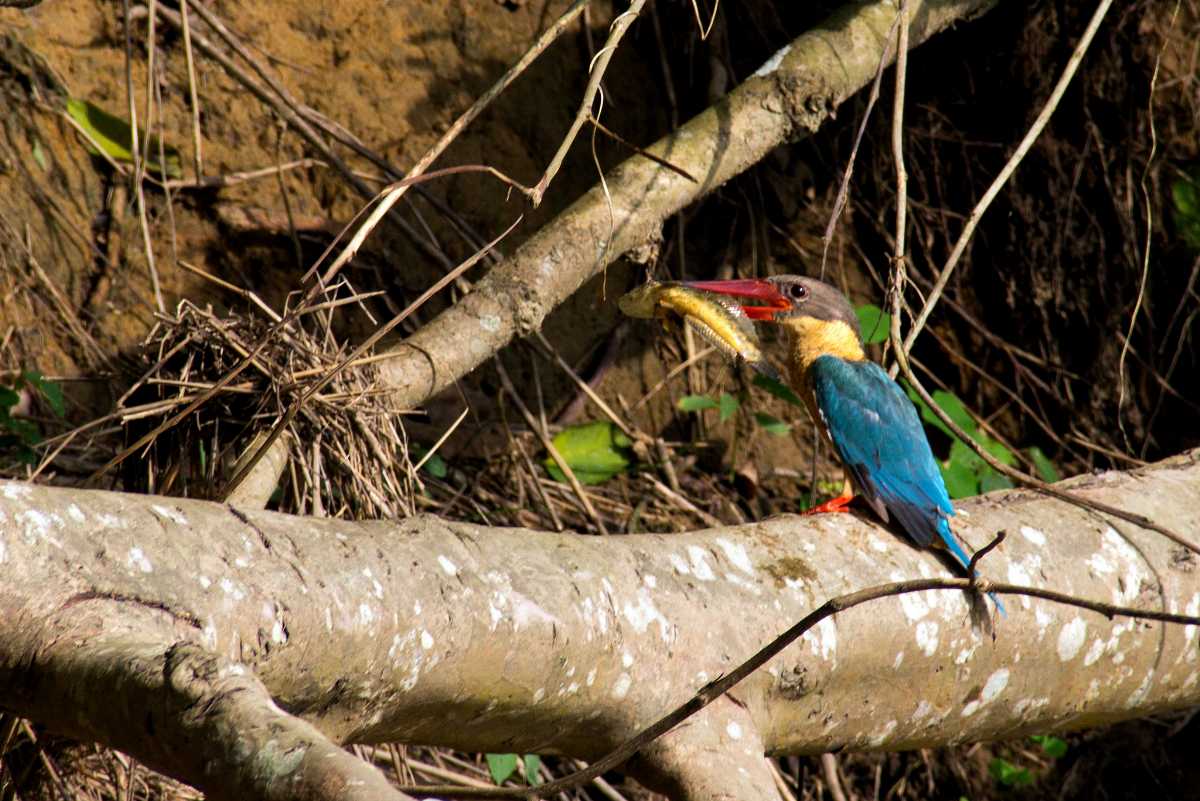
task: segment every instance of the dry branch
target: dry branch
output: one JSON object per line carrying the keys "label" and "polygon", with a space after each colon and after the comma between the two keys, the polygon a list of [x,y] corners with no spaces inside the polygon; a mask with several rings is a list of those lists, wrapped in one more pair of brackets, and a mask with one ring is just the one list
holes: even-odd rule
{"label": "dry branch", "polygon": [[[844,101],[871,80],[877,70],[896,11],[892,2],[851,4],[777,53],[754,75],[718,103],[646,150],[701,179],[697,184],[639,155],[628,159],[606,176],[607,190],[597,185],[556,218],[477,284],[474,291],[399,346],[397,358],[385,364],[383,378],[396,393],[396,401],[403,406],[418,405],[485,361],[514,337],[537,330],[546,315],[616,257],[654,237],[663,220],[756,163],[775,147],[813,132]],[[993,3],[988,0],[913,3],[910,39],[914,47],[946,27],[985,12]]]}
{"label": "dry branch", "polygon": [[[203,502],[5,483],[0,494],[0,707],[73,735],[109,743],[218,797],[268,795],[259,760],[233,758],[256,746],[249,723],[266,721],[326,749],[309,724],[334,742],[419,742],[498,752],[561,753],[593,760],[689,697],[827,599],[888,581],[948,574],[933,554],[914,551],[889,532],[854,516],[792,517],[686,534],[596,538],[453,523],[427,517],[367,525],[246,511]],[[714,790],[711,764],[770,783],[761,754],[915,747],[1096,724],[1200,703],[1200,653],[1195,628],[1117,619],[1028,597],[1011,601],[993,636],[972,624],[963,594],[930,591],[838,612],[733,691],[642,755],[630,768],[689,799]],[[1154,534],[1032,493],[1006,491],[964,503],[955,527],[976,548],[1006,530],[1008,539],[980,565],[988,578],[1146,609],[1193,614],[1200,610],[1200,573],[1191,554]],[[1182,532],[1200,530],[1200,451],[1143,470],[1084,477],[1066,483],[1074,493],[1154,516]],[[185,655],[205,685],[166,682],[169,654]],[[290,781],[276,753],[260,740],[274,782]],[[237,689],[251,707],[238,707],[222,687],[244,666]],[[138,710],[153,709],[153,737]],[[204,709],[212,717],[198,721],[183,712]],[[287,714],[266,703],[260,685]]]}

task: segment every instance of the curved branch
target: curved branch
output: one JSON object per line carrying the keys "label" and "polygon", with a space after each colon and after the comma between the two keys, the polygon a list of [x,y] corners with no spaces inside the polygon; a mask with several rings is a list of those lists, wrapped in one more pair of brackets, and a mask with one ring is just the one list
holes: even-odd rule
{"label": "curved branch", "polygon": [[[396,402],[405,407],[418,405],[477,367],[512,339],[538,329],[545,316],[615,258],[655,236],[663,220],[758,162],[774,147],[814,132],[835,109],[874,77],[886,44],[886,33],[896,17],[892,0],[868,3],[850,4],[776,54],[757,72],[719,102],[646,150],[701,179],[697,184],[642,156],[629,158],[605,177],[612,204],[601,185],[595,186],[477,283],[474,291],[395,348],[395,358],[383,364],[380,380],[396,393]],[[994,0],[925,1],[911,4],[911,41],[915,47],[949,25],[985,12]]]}

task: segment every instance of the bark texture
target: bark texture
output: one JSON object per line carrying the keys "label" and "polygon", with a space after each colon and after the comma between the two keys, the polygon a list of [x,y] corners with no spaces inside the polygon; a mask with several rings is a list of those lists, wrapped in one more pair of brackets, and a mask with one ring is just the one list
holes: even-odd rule
{"label": "bark texture", "polygon": [[[829,597],[888,581],[949,573],[934,554],[916,551],[878,524],[848,515],[782,516],[750,525],[679,534],[599,538],[454,523],[428,517],[373,524],[299,518],[202,502],[0,482],[0,707],[80,737],[110,743],[218,797],[294,795],[315,798],[353,778],[352,766],[336,764],[328,741],[437,743],[477,751],[571,754],[593,759],[684,700]],[[973,622],[964,594],[946,590],[885,599],[829,618],[730,694],[640,757],[641,774],[685,798],[722,796],[726,776],[704,774],[714,764],[769,784],[761,754],[927,746],[1096,724],[1200,703],[1200,651],[1195,628],[1115,619],[1043,601],[1012,597],[992,633]],[[1029,492],[1008,491],[964,502],[954,527],[976,548],[1004,529],[1009,539],[981,565],[989,577],[1147,609],[1200,613],[1200,571],[1192,554],[1156,535]],[[1083,495],[1144,514],[1194,539],[1200,529],[1200,451],[1143,470],[1082,477],[1064,483]]]}

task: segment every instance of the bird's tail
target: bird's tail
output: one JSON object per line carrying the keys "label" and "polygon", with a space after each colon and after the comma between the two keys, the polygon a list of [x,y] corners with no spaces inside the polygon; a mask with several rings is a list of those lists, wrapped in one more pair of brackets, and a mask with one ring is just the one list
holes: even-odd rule
{"label": "bird's tail", "polygon": [[[943,517],[938,520],[938,531],[943,543],[963,568],[968,578],[973,577],[969,569],[970,559],[957,540],[951,530],[947,519]],[[1006,617],[1006,610],[1003,604],[993,592],[987,592],[988,596],[996,606],[1001,615]]]}

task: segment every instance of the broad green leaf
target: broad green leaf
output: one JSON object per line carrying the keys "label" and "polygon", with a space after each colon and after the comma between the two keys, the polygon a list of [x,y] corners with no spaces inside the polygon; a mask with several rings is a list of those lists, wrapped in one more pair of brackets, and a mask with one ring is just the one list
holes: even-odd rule
{"label": "broad green leaf", "polygon": [[776,436],[789,436],[791,425],[768,414],[757,412],[754,414],[757,424],[769,433]]}
{"label": "broad green leaf", "polygon": [[1014,485],[1011,479],[1003,475],[988,467],[985,473],[980,477],[979,484],[979,493],[985,493],[1003,489],[1011,489]]}
{"label": "broad green leaf", "polygon": [[1027,449],[1027,453],[1033,462],[1040,478],[1047,483],[1053,483],[1061,480],[1061,475],[1053,463],[1038,446],[1032,446]]}
{"label": "broad green leaf", "polygon": [[878,307],[872,304],[864,304],[855,309],[859,322],[861,334],[865,344],[876,344],[886,341],[889,337],[891,321],[890,314],[883,311]]}
{"label": "broad green leaf", "polygon": [[527,783],[531,786],[541,784],[541,778],[539,774],[540,764],[540,757],[536,754],[528,754],[524,756],[524,763],[526,779]]}
{"label": "broad green leaf", "polygon": [[[115,116],[85,100],[73,98],[67,100],[66,108],[68,115],[84,129],[95,143],[85,142],[87,149],[94,154],[96,145],[107,155],[114,160],[130,164],[134,162],[132,150],[132,128],[126,120]],[[180,154],[176,148],[167,145],[163,150],[166,155],[166,166],[158,164],[160,148],[157,136],[152,136],[149,143],[147,167],[171,178],[178,178],[182,175]],[[139,146],[146,142],[144,131],[139,129]]]}
{"label": "broad green leaf", "polygon": [[20,401],[20,395],[12,389],[4,387],[0,387],[0,412],[7,413],[7,410],[17,405]]}
{"label": "broad green leaf", "polygon": [[978,426],[960,399],[952,393],[941,390],[935,390],[932,394],[933,400],[952,421],[970,435],[974,435]]}
{"label": "broad green leaf", "polygon": [[692,412],[719,408],[718,402],[714,399],[705,395],[687,395],[680,399],[677,405],[679,410],[686,412]]}
{"label": "broad green leaf", "polygon": [[947,491],[951,498],[955,500],[976,495],[979,489],[979,482],[977,474],[971,467],[960,460],[950,460],[940,468]]}
{"label": "broad green leaf", "polygon": [[428,449],[421,445],[414,443],[410,446],[410,459],[414,464],[420,462],[424,459],[421,469],[435,478],[441,479],[446,477],[448,473],[448,466],[444,459],[436,453],[426,458]]}
{"label": "broad green leaf", "polygon": [[1058,737],[1051,735],[1033,735],[1029,739],[1036,744],[1041,746],[1043,752],[1052,758],[1058,759],[1066,755],[1068,748],[1066,741]]}
{"label": "broad green leaf", "polygon": [[61,385],[47,380],[38,371],[26,371],[22,373],[22,377],[26,384],[35,389],[45,398],[55,416],[61,418],[65,417],[65,403]]}
{"label": "broad green leaf", "polygon": [[517,754],[495,754],[487,753],[485,757],[492,779],[496,785],[501,785],[516,771],[518,759]]}
{"label": "broad green leaf", "polygon": [[435,478],[444,479],[448,474],[448,466],[444,459],[439,455],[435,453],[425,460],[421,468]]}
{"label": "broad green leaf", "polygon": [[725,422],[735,414],[740,404],[737,399],[727,393],[722,393],[719,399],[719,418],[720,422]]}
{"label": "broad green leaf", "polygon": [[[599,484],[624,471],[631,463],[629,448],[631,441],[610,421],[602,420],[571,426],[564,429],[553,439],[553,444],[580,482],[584,484]],[[543,462],[550,475],[557,481],[567,481],[565,476],[551,457],[547,457]]]}
{"label": "broad green leaf", "polygon": [[754,385],[766,391],[774,396],[795,406],[804,407],[804,403],[790,388],[778,381],[763,375],[755,375],[753,382]]}
{"label": "broad green leaf", "polygon": [[989,437],[981,431],[972,432],[975,439],[985,451],[998,461],[1009,466],[1015,466],[1017,462],[1015,455],[1005,446],[1001,443]]}

